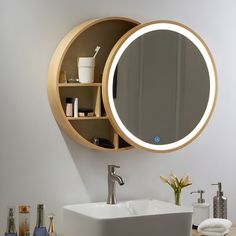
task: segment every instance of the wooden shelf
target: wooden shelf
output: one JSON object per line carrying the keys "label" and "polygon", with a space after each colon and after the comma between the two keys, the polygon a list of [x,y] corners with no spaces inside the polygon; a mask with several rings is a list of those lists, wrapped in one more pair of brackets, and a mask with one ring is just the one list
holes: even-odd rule
{"label": "wooden shelf", "polygon": [[81,83],[59,83],[58,86],[61,87],[97,87],[102,86],[102,83],[83,83],[85,84]]}
{"label": "wooden shelf", "polygon": [[[48,77],[48,95],[49,101],[54,117],[60,126],[73,140],[90,148],[102,151],[118,151],[130,149],[132,147],[124,142],[115,131],[108,118],[105,114],[102,98],[102,77],[105,64],[112,49],[118,40],[128,31],[139,24],[139,22],[123,17],[110,17],[106,18],[90,20],[76,27],[63,38],[53,55],[50,63]],[[94,50],[97,45],[101,46],[101,51],[97,54],[94,73],[94,83],[61,83],[69,78],[78,78],[77,57],[85,57],[93,54]],[[92,117],[66,117],[65,113],[66,109],[66,98],[78,98],[78,107],[92,109],[96,115]],[[108,140],[114,145],[114,149],[104,148],[96,145],[91,142],[95,138],[103,138]]]}
{"label": "wooden shelf", "polygon": [[108,119],[108,117],[106,116],[102,116],[98,117],[96,116],[88,117],[90,116],[86,116],[84,117],[67,117],[69,121],[84,120],[101,120]]}

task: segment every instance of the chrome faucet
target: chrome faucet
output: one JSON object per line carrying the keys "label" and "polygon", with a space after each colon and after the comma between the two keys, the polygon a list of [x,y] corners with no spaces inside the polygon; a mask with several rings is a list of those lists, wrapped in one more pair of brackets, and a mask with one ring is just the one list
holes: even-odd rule
{"label": "chrome faucet", "polygon": [[115,204],[117,203],[116,196],[115,182],[118,182],[120,186],[121,185],[124,185],[124,182],[121,176],[118,176],[115,172],[115,168],[120,168],[120,166],[112,165],[108,165],[108,193],[107,204]]}

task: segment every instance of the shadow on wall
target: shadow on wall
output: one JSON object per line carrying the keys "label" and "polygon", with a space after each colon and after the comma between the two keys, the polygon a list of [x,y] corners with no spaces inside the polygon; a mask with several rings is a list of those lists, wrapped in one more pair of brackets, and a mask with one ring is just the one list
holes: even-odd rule
{"label": "shadow on wall", "polygon": [[[166,201],[170,197],[168,193],[164,193],[160,187],[163,186],[159,178],[160,174],[169,173],[170,166],[166,163],[163,167],[163,161],[168,162],[173,158],[166,158],[167,154],[158,154],[145,152],[134,148],[133,149],[121,152],[103,152],[86,148],[72,140],[61,129],[61,132],[69,151],[83,183],[88,195],[89,195],[92,202],[102,201],[106,201],[107,195],[107,165],[112,164],[119,165],[121,168],[116,172],[124,178],[125,184],[124,186],[117,186],[117,196],[118,200],[136,199],[145,198],[157,198],[161,200],[166,199]],[[164,156],[165,158],[159,158]]]}

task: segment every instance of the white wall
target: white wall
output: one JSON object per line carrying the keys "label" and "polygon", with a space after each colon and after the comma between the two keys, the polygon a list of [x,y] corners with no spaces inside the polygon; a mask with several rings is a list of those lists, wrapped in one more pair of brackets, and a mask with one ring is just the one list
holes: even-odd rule
{"label": "white wall", "polygon": [[[236,113],[235,109],[236,99],[235,63],[236,47],[236,16],[235,12],[236,4],[235,0],[184,0],[180,1],[166,0],[115,1],[111,0],[20,0],[0,0],[0,105],[1,109],[0,128],[0,234],[3,235],[6,223],[6,206],[26,203],[32,205],[32,225],[35,224],[35,207],[38,202],[45,202],[48,212],[54,212],[57,217],[57,230],[61,232],[62,205],[92,201],[104,201],[107,195],[106,164],[113,163],[121,165],[120,172],[126,182],[125,186],[118,188],[118,199],[128,199],[149,197],[163,199],[171,201],[173,196],[170,188],[159,181],[159,175],[167,175],[171,170],[180,175],[189,172],[192,178],[193,186],[183,191],[182,204],[189,204],[194,198],[189,195],[189,191],[201,188],[207,190],[206,199],[211,202],[215,189],[209,185],[222,180],[225,193],[228,197],[228,212],[229,218],[236,222],[236,190],[235,185],[236,147],[235,143],[236,123]],[[55,48],[64,35],[76,25],[90,18],[110,16],[114,15],[130,17],[144,22],[159,19],[167,19],[179,21],[194,29],[205,41],[213,53],[218,71],[219,81],[219,94],[216,108],[210,123],[198,139],[184,149],[168,154],[156,154],[135,150],[114,154],[102,153],[84,148],[68,138],[58,127],[51,112],[48,102],[46,88],[48,64]]]}

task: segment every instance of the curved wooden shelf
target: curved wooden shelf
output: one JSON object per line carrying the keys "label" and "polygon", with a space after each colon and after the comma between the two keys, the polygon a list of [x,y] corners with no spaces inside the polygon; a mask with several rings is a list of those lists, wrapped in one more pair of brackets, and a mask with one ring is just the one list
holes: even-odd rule
{"label": "curved wooden shelf", "polygon": [[[114,130],[106,114],[102,117],[102,98],[101,94],[102,80],[102,76],[104,67],[109,54],[116,42],[127,32],[140,23],[124,17],[107,17],[109,18],[96,19],[90,20],[76,27],[67,34],[62,40],[56,49],[50,62],[48,76],[48,95],[49,101],[54,117],[61,128],[75,141],[93,149],[104,151],[117,151],[130,149],[132,147],[119,137]],[[94,83],[87,84],[73,83],[60,83],[59,80],[61,72],[66,70],[67,78],[76,78],[78,73],[77,68],[77,57],[92,56],[94,50],[97,45],[102,47],[96,58]],[[79,98],[79,107],[93,108],[96,116],[92,117],[66,117],[65,112],[65,97]],[[90,141],[95,137],[99,137],[108,139],[114,144],[114,149],[100,147],[95,145]]]}
{"label": "curved wooden shelf", "polygon": [[98,117],[94,116],[91,117],[87,116],[88,117],[68,117],[68,120],[99,120],[108,119],[108,117],[106,116],[102,116]]}
{"label": "curved wooden shelf", "polygon": [[59,82],[58,87],[97,87],[102,86],[102,83],[89,83],[85,84],[77,83],[60,83]]}

